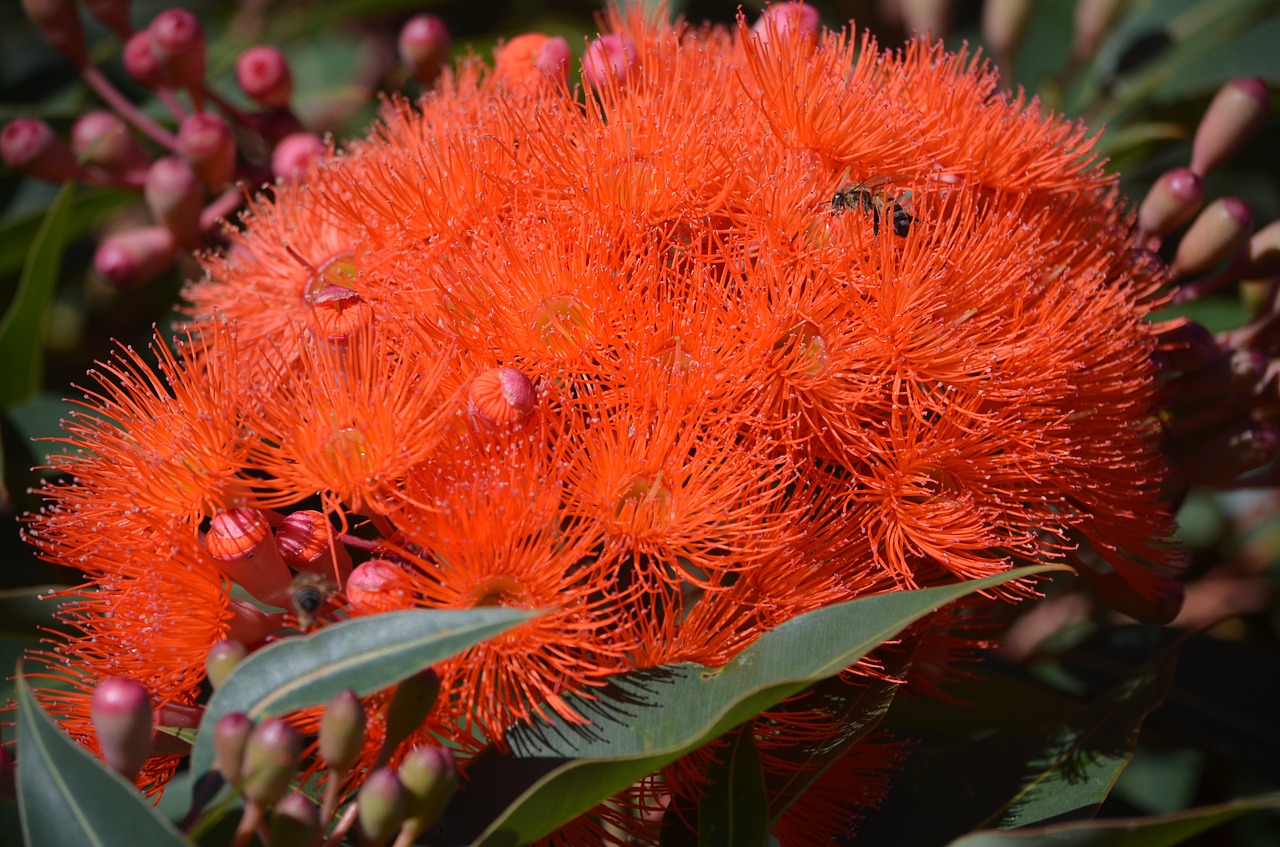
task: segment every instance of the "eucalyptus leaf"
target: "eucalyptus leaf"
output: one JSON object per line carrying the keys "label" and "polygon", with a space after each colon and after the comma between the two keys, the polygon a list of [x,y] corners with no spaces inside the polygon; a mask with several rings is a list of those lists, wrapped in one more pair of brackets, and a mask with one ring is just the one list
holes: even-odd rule
{"label": "eucalyptus leaf", "polygon": [[4,363],[0,371],[0,405],[7,405],[32,395],[39,389],[43,379],[44,333],[47,314],[57,283],[63,250],[68,236],[68,225],[75,184],[68,183],[58,193],[29,246],[17,292],[0,322],[0,362]]}
{"label": "eucalyptus leaf", "polygon": [[968,835],[951,842],[949,847],[1171,847],[1184,842],[1198,834],[1251,812],[1280,809],[1280,792],[1236,800],[1225,803],[1166,815],[1064,824],[1011,832],[981,832]]}
{"label": "eucalyptus leaf", "polygon": [[229,675],[210,700],[192,753],[191,768],[197,781],[211,770],[213,762],[212,727],[221,716],[235,712],[245,713],[255,721],[323,703],[347,688],[362,696],[372,694],[541,614],[536,611],[496,607],[465,610],[414,610],[364,616],[325,627],[309,635],[284,639],[250,655]]}
{"label": "eucalyptus leaf", "polygon": [[190,844],[129,782],[104,767],[97,758],[66,736],[37,703],[24,676],[20,672],[17,681],[18,718],[17,723],[18,748],[17,789],[24,842],[32,847],[47,845],[82,845],[86,847],[133,847],[142,843],[151,847],[183,847]]}
{"label": "eucalyptus leaf", "polygon": [[746,847],[764,847],[768,839],[769,807],[760,757],[755,744],[750,722],[729,734],[726,746],[717,751],[717,761],[707,769],[709,782],[698,806],[699,847],[717,847],[728,844]]}
{"label": "eucalyptus leaf", "polygon": [[590,721],[586,724],[559,717],[514,727],[505,738],[509,754],[489,747],[468,766],[469,780],[448,807],[439,832],[444,844],[510,845],[528,843],[549,833],[610,796],[816,682],[838,674],[921,618],[970,593],[990,590],[1004,582],[1063,568],[1024,568],[981,580],[925,590],[887,593],[819,609],[797,617],[766,633],[724,667],[714,669],[686,663],[621,674],[589,696],[576,695],[565,698],[570,708]]}

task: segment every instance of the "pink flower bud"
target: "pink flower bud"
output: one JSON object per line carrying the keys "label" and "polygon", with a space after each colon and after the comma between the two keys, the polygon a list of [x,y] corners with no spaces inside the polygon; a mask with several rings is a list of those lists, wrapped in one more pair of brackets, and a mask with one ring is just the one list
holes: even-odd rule
{"label": "pink flower bud", "polygon": [[411,827],[411,838],[429,829],[437,822],[455,792],[458,781],[458,773],[454,757],[448,749],[439,747],[419,746],[410,751],[401,763],[399,777],[407,796],[407,814],[406,827]]}
{"label": "pink flower bud", "polygon": [[773,37],[785,40],[792,37],[792,33],[797,33],[800,40],[811,45],[815,44],[821,29],[820,14],[816,8],[806,3],[796,2],[783,2],[767,6],[751,29],[752,35],[762,44],[768,44]]}
{"label": "pink flower bud", "polygon": [[371,847],[380,847],[396,834],[405,817],[406,795],[397,775],[391,768],[381,767],[368,774],[360,788],[356,801],[360,831],[363,837],[362,843]]}
{"label": "pink flower bud", "polygon": [[130,17],[130,0],[84,0],[84,4],[92,15],[105,24],[123,41],[127,41],[133,32]]}
{"label": "pink flower bud", "polygon": [[139,682],[128,678],[113,676],[105,679],[96,687],[91,702],[91,717],[103,756],[107,764],[131,782],[136,779],[151,752],[153,709],[149,693]]}
{"label": "pink flower bud", "polygon": [[170,230],[161,226],[152,226],[117,234],[104,239],[98,246],[93,263],[97,274],[108,285],[117,289],[128,289],[135,288],[158,276],[171,265],[178,249],[177,241]]}
{"label": "pink flower bud", "polygon": [[206,548],[223,572],[255,598],[280,608],[287,608],[292,575],[288,568],[280,558],[271,529],[262,512],[251,508],[238,508],[216,514],[212,519],[204,540]]}
{"label": "pink flower bud", "polygon": [[312,847],[319,843],[322,830],[319,807],[305,794],[298,792],[288,795],[275,805],[269,829],[271,836],[270,847]]}
{"label": "pink flower bud", "polygon": [[232,616],[229,622],[227,635],[230,638],[250,646],[255,645],[284,626],[284,613],[268,613],[247,601],[233,598],[229,602],[229,610]]}
{"label": "pink flower bud", "polygon": [[1248,239],[1253,225],[1253,215],[1248,205],[1238,198],[1220,198],[1209,205],[1199,216],[1180,241],[1171,267],[1174,278],[1195,275],[1204,272],[1224,259]]}
{"label": "pink flower bud", "polygon": [[322,715],[318,737],[318,750],[320,757],[330,771],[332,779],[341,779],[356,761],[363,747],[367,720],[366,711],[354,691],[348,689],[336,695],[328,702]]}
{"label": "pink flower bud", "polygon": [[261,105],[271,108],[286,108],[293,94],[293,80],[288,63],[283,54],[276,48],[264,45],[252,47],[241,54],[236,63],[236,79],[241,89],[248,97]]}
{"label": "pink flower bud", "polygon": [[53,183],[61,183],[77,178],[81,171],[70,148],[61,140],[45,122],[32,118],[19,118],[8,123],[0,133],[0,152],[6,164],[20,173]]}
{"label": "pink flower bud", "polygon": [[246,798],[262,807],[270,806],[280,799],[287,791],[300,762],[303,746],[302,738],[295,729],[284,720],[273,718],[265,721],[254,729],[250,736],[245,750],[242,792]]}
{"label": "pink flower bud", "polygon": [[1032,11],[1032,4],[1026,0],[986,0],[982,7],[981,28],[984,41],[1002,62],[1009,62],[1019,47]]}
{"label": "pink flower bud", "polygon": [[570,53],[567,41],[559,37],[550,37],[540,33],[526,33],[515,37],[501,46],[495,53],[495,75],[509,85],[520,87],[536,85],[546,77],[561,82],[567,78]]}
{"label": "pink flower bud", "polygon": [[1075,5],[1074,26],[1074,37],[1072,47],[1072,57],[1077,62],[1083,62],[1092,56],[1102,38],[1110,28],[1124,0],[1077,0]]}
{"label": "pink flower bud", "polygon": [[210,649],[206,656],[206,675],[212,685],[216,690],[242,660],[246,657],[248,652],[244,643],[230,639],[225,639],[215,643]]}
{"label": "pink flower bud", "polygon": [[1176,371],[1186,373],[1202,368],[1214,360],[1222,351],[1212,333],[1199,323],[1188,322],[1161,333],[1159,337],[1159,346],[1168,356],[1171,367]]}
{"label": "pink flower bud", "polygon": [[140,173],[146,170],[148,163],[147,154],[123,122],[115,113],[102,110],[86,112],[74,124],[71,135],[72,148],[81,161],[94,165],[114,174]]}
{"label": "pink flower bud", "polygon": [[904,27],[908,32],[932,34],[936,39],[950,34],[954,8],[954,0],[899,0]]}
{"label": "pink flower bud", "polygon": [[509,367],[500,367],[483,371],[474,378],[468,392],[468,412],[482,425],[490,427],[524,421],[531,415],[536,404],[536,394],[531,380],[519,370]]}
{"label": "pink flower bud", "polygon": [[152,48],[150,36],[148,30],[142,30],[131,36],[125,44],[123,51],[123,65],[127,74],[137,83],[148,88],[157,88],[164,82],[163,73],[159,62]]}
{"label": "pink flower bud", "polygon": [[440,17],[429,14],[418,14],[408,20],[400,32],[398,42],[399,55],[409,73],[425,88],[433,84],[439,74],[448,55],[451,42],[450,34],[447,26]]}
{"label": "pink flower bud", "polygon": [[288,515],[275,531],[277,549],[283,561],[294,570],[337,579],[340,585],[346,582],[352,567],[351,557],[345,546],[339,543],[333,543],[333,531],[325,514],[314,510],[299,510]]}
{"label": "pink flower bud", "polygon": [[1186,168],[1176,168],[1164,173],[1154,184],[1140,206],[1138,218],[1139,227],[1145,235],[1157,238],[1163,238],[1188,221],[1200,207],[1204,197],[1203,183],[1198,175]]}
{"label": "pink flower bud", "polygon": [[567,78],[569,71],[569,65],[572,54],[566,39],[562,37],[557,36],[548,38],[542,46],[535,60],[535,66],[543,74],[554,81],[563,81]]}
{"label": "pink flower bud", "polygon": [[171,9],[161,13],[154,18],[148,28],[152,51],[168,82],[173,85],[184,88],[188,91],[198,110],[203,106],[203,80],[205,69],[205,36],[198,18],[192,13],[183,9]]}
{"label": "pink flower bud", "polygon": [[83,31],[74,0],[22,0],[22,8],[47,42],[79,68],[86,63],[85,43]]}
{"label": "pink flower bud", "polygon": [[315,134],[304,132],[298,132],[290,135],[281,140],[272,154],[271,167],[273,173],[278,179],[291,180],[298,178],[327,155],[327,149],[323,141]]}
{"label": "pink flower bud", "polygon": [[386,559],[370,559],[354,568],[345,588],[350,612],[354,615],[378,613],[409,608],[411,604],[411,588],[408,577],[400,566]]}
{"label": "pink flower bud", "polygon": [[1269,95],[1266,85],[1260,78],[1237,78],[1225,84],[1216,94],[1199,125],[1193,143],[1191,169],[1202,175],[1226,161],[1258,130],[1267,116],[1269,108]]}
{"label": "pink flower bud", "polygon": [[179,151],[191,166],[203,185],[214,191],[222,189],[234,176],[236,157],[236,143],[231,128],[223,118],[211,113],[195,113],[184,118],[179,127],[177,138]]}
{"label": "pink flower bud", "polygon": [[144,188],[144,198],[150,212],[157,222],[170,230],[181,245],[188,248],[200,246],[201,238],[199,221],[203,203],[203,192],[198,178],[191,166],[184,160],[175,156],[167,156],[156,160],[148,170]]}
{"label": "pink flower bud", "polygon": [[245,754],[254,726],[253,722],[245,713],[233,712],[224,715],[218,719],[213,728],[213,742],[216,766],[230,785],[238,785],[244,777]]}
{"label": "pink flower bud", "polygon": [[639,58],[635,46],[630,40],[621,35],[610,34],[600,36],[588,46],[582,60],[582,77],[588,84],[597,89],[604,88],[611,84],[621,87],[638,71]]}
{"label": "pink flower bud", "polygon": [[293,134],[302,132],[303,128],[297,117],[287,108],[266,110],[254,116],[254,123],[258,131],[269,146],[273,149],[285,138]]}
{"label": "pink flower bud", "polygon": [[1253,279],[1260,279],[1280,275],[1280,221],[1273,221],[1251,237],[1247,245],[1246,256],[1245,277]]}

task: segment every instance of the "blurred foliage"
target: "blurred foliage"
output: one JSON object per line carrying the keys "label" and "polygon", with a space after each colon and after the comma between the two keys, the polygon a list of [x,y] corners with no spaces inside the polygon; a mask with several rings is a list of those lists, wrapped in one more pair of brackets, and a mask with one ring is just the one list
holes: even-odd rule
{"label": "blurred foliage", "polygon": [[[1045,843],[1259,846],[1280,843],[1275,799],[1222,805],[1280,790],[1280,695],[1268,682],[1280,678],[1280,604],[1274,600],[1280,551],[1280,502],[1274,489],[1193,493],[1179,515],[1195,603],[1220,602],[1221,615],[1199,607],[1186,628],[1133,626],[1094,609],[1029,652],[1010,647],[982,662],[954,691],[965,705],[897,697],[882,726],[914,742],[903,776],[880,811],[863,822],[864,843],[942,844],[978,825],[1011,820],[1059,824],[1097,810],[1101,819],[1175,815],[1161,830],[1064,828]],[[40,563],[20,539],[16,517],[39,505],[30,491],[53,444],[32,440],[56,436],[75,382],[116,344],[145,345],[153,325],[170,321],[182,278],[199,272],[189,259],[144,289],[117,293],[95,279],[91,268],[94,240],[138,215],[133,195],[117,189],[54,186],[0,172],[0,397],[0,500],[7,529],[0,533],[0,625],[0,657],[7,668],[49,622],[53,605],[33,599],[49,584],[75,584],[78,576]],[[1276,92],[1280,83],[1280,4],[1272,0],[1130,0],[1089,62],[1070,63],[1073,1],[1038,1],[1012,65],[1011,83],[1101,132],[1098,144],[1135,206],[1160,174],[1188,161],[1195,125],[1218,86],[1237,75],[1259,76]],[[502,38],[533,30],[566,36],[577,52],[595,32],[595,2],[365,0],[219,3],[182,3],[199,14],[209,33],[209,82],[239,103],[231,74],[235,56],[252,43],[273,43],[288,55],[297,81],[296,108],[307,127],[345,137],[362,134],[376,114],[377,94],[417,90],[395,63],[396,28],[413,12],[433,10],[453,29],[455,56],[489,53]],[[0,5],[0,121],[27,114],[42,117],[64,135],[76,115],[96,102],[68,63],[44,44],[15,3]],[[1273,111],[1260,133],[1206,181],[1207,196],[1239,196],[1263,223],[1280,218],[1280,122]],[[1054,798],[1057,774],[1074,763],[1096,773],[1099,795],[1029,819],[1007,804],[1009,786],[1029,784],[1027,798]],[[869,0],[814,2],[828,27],[852,18],[889,46],[900,44],[904,34]],[[122,74],[118,45],[97,22],[85,21],[93,55],[111,79],[158,119],[164,113]],[[1237,326],[1247,314],[1234,290],[1180,309],[1215,332]],[[980,2],[957,3],[948,46],[981,45]],[[670,5],[691,20],[732,21],[739,4],[719,0],[691,0]],[[1049,737],[1062,742],[1051,761],[1032,779],[1016,766]],[[1074,578],[1063,575],[1049,586],[1043,607],[1060,608],[1077,596]],[[722,772],[724,783],[751,786],[751,773],[735,770],[755,753],[744,749]],[[146,22],[166,5],[149,0],[133,4],[134,23]],[[12,832],[12,805],[0,803],[0,831]],[[1073,759],[1084,740],[1101,758]],[[731,811],[712,809],[722,826],[732,826]],[[965,839],[967,847],[1015,839]],[[1212,810],[1179,818],[1174,814],[1196,806]],[[1234,591],[1255,601],[1233,607]],[[744,4],[749,18],[762,4]]]}

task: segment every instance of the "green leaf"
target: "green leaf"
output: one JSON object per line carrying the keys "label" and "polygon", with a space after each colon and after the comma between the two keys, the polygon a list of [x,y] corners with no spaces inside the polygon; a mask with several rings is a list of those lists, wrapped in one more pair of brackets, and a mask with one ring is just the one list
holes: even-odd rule
{"label": "green leaf", "polygon": [[7,405],[34,394],[41,386],[43,374],[43,336],[47,314],[57,282],[63,251],[67,238],[67,227],[75,184],[69,183],[60,190],[29,247],[18,289],[0,324],[0,405]]}
{"label": "green leaf", "polygon": [[468,782],[448,807],[441,831],[447,842],[498,845],[528,843],[545,835],[622,789],[816,682],[838,674],[914,622],[966,594],[991,589],[1004,582],[1062,568],[1025,568],[982,580],[918,591],[893,592],[819,609],[793,619],[766,633],[723,668],[712,669],[692,664],[679,664],[618,675],[591,696],[566,697],[569,708],[589,719],[589,726],[559,717],[513,728],[505,738],[510,755],[489,748],[470,763]]}
{"label": "green leaf", "polygon": [[764,847],[768,839],[769,808],[760,757],[755,745],[750,721],[730,734],[727,746],[717,751],[717,761],[707,769],[709,782],[698,806],[699,847],[718,847],[723,844]]}
{"label": "green leaf", "polygon": [[[138,192],[123,189],[99,187],[87,187],[78,191],[71,202],[70,213],[65,230],[66,238],[70,240],[83,236],[99,223],[103,217],[123,208],[141,202]],[[41,227],[47,217],[46,204],[41,202],[39,212],[18,214],[0,221],[0,279],[19,273],[27,259]]]}
{"label": "green leaf", "polygon": [[348,687],[361,696],[372,694],[541,614],[536,611],[496,607],[465,610],[415,610],[364,616],[322,628],[311,635],[285,639],[252,654],[235,669],[210,699],[192,755],[191,768],[198,780],[211,770],[213,762],[212,733],[208,731],[221,716],[234,712],[244,712],[255,721],[323,703]]}
{"label": "green leaf", "polygon": [[18,749],[17,788],[24,841],[29,845],[84,845],[88,847],[130,847],[144,843],[152,847],[182,847],[190,843],[142,797],[135,787],[103,766],[96,758],[64,734],[38,704],[21,672],[17,681],[18,718],[17,723]]}
{"label": "green leaf", "polygon": [[[954,706],[932,703],[935,737],[919,744],[906,762],[885,801],[859,825],[859,835],[874,843],[880,838],[900,838],[903,843],[939,844],[981,828],[1013,829],[1052,820],[1077,819],[1094,815],[1132,755],[1138,732],[1148,714],[1163,702],[1173,674],[1172,656],[1166,652],[1111,691],[1064,718],[1036,727],[972,733],[962,741],[936,737],[950,728],[946,722]],[[1032,701],[1014,701],[1031,715],[1044,714]],[[931,797],[929,815],[919,814],[919,797]],[[981,778],[957,779],[957,774],[981,774]]]}
{"label": "green leaf", "polygon": [[950,847],[1170,847],[1181,843],[1202,832],[1254,811],[1280,809],[1280,793],[1272,793],[1166,815],[1066,824],[1013,832],[983,832],[971,834],[951,842]]}

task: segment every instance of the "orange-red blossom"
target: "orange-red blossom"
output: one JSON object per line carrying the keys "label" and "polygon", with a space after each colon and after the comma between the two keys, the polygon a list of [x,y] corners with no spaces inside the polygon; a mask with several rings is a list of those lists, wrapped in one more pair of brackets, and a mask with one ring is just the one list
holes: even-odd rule
{"label": "orange-red blossom", "polygon": [[[29,533],[46,557],[87,574],[62,616],[81,631],[48,653],[84,691],[105,674],[143,680],[159,703],[194,704],[206,649],[229,633],[265,634],[281,623],[228,601],[228,581],[201,541],[213,515],[234,508],[264,509],[272,526],[297,509],[321,509],[356,562],[349,589],[319,622],[396,607],[461,608],[502,603],[554,612],[438,667],[445,693],[426,730],[467,749],[527,717],[555,712],[576,720],[563,695],[593,690],[608,674],[682,660],[722,664],[770,627],[813,608],[866,595],[973,578],[1090,549],[1099,578],[1130,607],[1159,617],[1176,603],[1156,430],[1150,311],[1162,275],[1131,252],[1133,226],[1083,129],[1001,89],[987,64],[923,39],[885,53],[867,36],[766,23],[764,32],[671,24],[637,13],[609,17],[613,38],[581,88],[530,67],[528,44],[492,69],[467,60],[419,104],[391,103],[373,133],[259,199],[226,250],[186,289],[191,343],[154,378],[129,354],[108,367],[83,419],[68,425],[70,483],[53,486]],[[605,836],[619,819],[643,837],[672,793],[696,793],[701,758],[682,763],[561,834],[564,843]],[[864,783],[894,756],[859,744],[819,791],[793,805],[786,843],[820,843],[814,814],[841,827],[839,774]],[[817,707],[793,709],[757,729],[764,756],[783,739],[836,731]],[[964,643],[934,634],[915,675],[931,687]],[[73,731],[87,738],[83,695],[45,693]],[[163,781],[176,759],[154,758],[143,778]],[[888,673],[874,662],[854,670],[850,683]]]}

